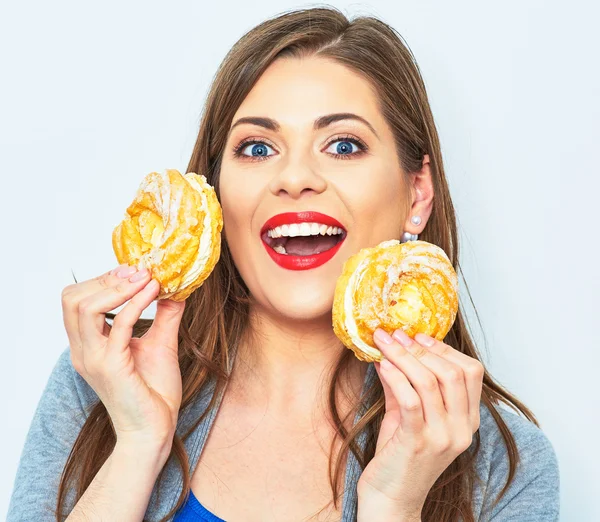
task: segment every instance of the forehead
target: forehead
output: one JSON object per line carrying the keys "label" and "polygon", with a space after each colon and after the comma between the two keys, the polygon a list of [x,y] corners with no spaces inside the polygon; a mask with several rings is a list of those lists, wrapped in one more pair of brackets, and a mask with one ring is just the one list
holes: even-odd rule
{"label": "forehead", "polygon": [[352,70],[331,60],[313,57],[304,59],[288,58],[276,60],[267,68],[239,107],[233,119],[246,116],[267,116],[275,119],[284,127],[312,127],[313,120],[324,114],[340,112],[350,112],[355,113],[369,120],[376,127],[382,124],[378,109],[376,95],[370,83]]}

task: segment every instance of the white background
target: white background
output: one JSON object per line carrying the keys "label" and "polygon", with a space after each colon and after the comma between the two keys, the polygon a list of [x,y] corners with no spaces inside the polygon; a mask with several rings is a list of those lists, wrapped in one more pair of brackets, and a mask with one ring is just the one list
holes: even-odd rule
{"label": "white background", "polygon": [[[440,135],[447,174],[458,214],[464,272],[485,331],[484,361],[494,377],[531,407],[557,451],[561,472],[562,521],[600,521],[597,497],[600,491],[598,442],[599,302],[598,194],[600,188],[597,152],[600,140],[599,9],[594,2],[509,1],[500,3],[455,1],[335,2],[349,15],[376,15],[397,29],[409,43],[423,73]],[[199,117],[210,80],[228,49],[252,26],[286,9],[318,5],[287,2],[115,2],[98,2],[14,2],[0,6],[0,109],[1,215],[0,272],[2,276],[0,398],[3,420],[0,437],[0,517],[6,512],[21,449],[37,402],[60,352],[67,346],[60,305],[61,288],[72,282],[71,269],[81,281],[115,267],[110,234],[121,219],[141,179],[150,171],[173,167],[185,171],[198,128]],[[461,297],[478,339],[482,339],[464,289]],[[153,316],[152,306],[143,316]]]}

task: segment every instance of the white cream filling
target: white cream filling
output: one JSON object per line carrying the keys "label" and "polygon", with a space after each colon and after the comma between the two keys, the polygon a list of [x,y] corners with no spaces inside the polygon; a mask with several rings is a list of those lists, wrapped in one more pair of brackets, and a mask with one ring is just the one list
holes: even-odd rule
{"label": "white cream filling", "polygon": [[[203,227],[199,243],[197,256],[192,266],[185,275],[182,281],[178,286],[174,285],[165,288],[168,296],[189,286],[198,276],[203,270],[209,258],[211,249],[212,227],[211,218],[208,205],[207,196],[196,178],[190,172],[184,176],[191,186],[200,193],[202,204],[202,208],[206,210],[203,222]],[[158,245],[140,259],[138,266],[139,270],[152,265],[146,261],[151,259],[153,264],[159,264],[162,260],[164,253],[161,249],[161,245]],[[166,194],[163,194],[161,199],[166,206],[166,201],[170,201],[170,185],[166,171],[162,174],[165,180],[165,190]],[[165,230],[162,237],[166,237],[172,230]],[[203,183],[207,183],[205,177],[201,175]],[[173,201],[172,204],[178,204],[180,201]],[[166,207],[163,207],[163,216],[166,209]],[[155,186],[154,191],[158,193]],[[171,209],[172,213],[176,210]]]}
{"label": "white cream filling", "polygon": [[[389,267],[387,272],[388,278],[383,289],[383,295],[387,297],[391,286],[401,272],[411,270],[416,264],[423,271],[428,273],[432,282],[436,284],[442,284],[442,278],[449,280],[456,294],[458,290],[458,276],[451,268],[450,260],[445,252],[436,245],[420,242],[412,242],[410,254],[405,255],[400,265]],[[353,314],[353,292],[357,283],[357,279],[362,273],[369,260],[368,256],[359,265],[349,279],[344,296],[345,326],[347,332],[356,346],[369,355],[378,356],[380,351],[373,348],[360,339],[357,326]],[[425,306],[417,292],[406,287],[402,297],[406,301],[405,312],[401,322],[409,325],[417,322],[424,312]],[[447,264],[442,262],[438,259],[424,257],[424,253],[434,253],[442,256],[447,260]],[[378,247],[387,247],[399,243],[398,239],[382,242]],[[437,322],[443,321],[442,310],[437,310],[436,315]]]}
{"label": "white cream filling", "polygon": [[211,240],[212,236],[211,217],[208,204],[207,196],[198,182],[196,178],[188,173],[185,176],[186,180],[200,193],[202,201],[202,208],[205,209],[205,215],[203,221],[203,228],[199,243],[198,254],[191,268],[187,273],[178,288],[178,290],[184,289],[192,283],[203,270],[209,258],[211,250]]}

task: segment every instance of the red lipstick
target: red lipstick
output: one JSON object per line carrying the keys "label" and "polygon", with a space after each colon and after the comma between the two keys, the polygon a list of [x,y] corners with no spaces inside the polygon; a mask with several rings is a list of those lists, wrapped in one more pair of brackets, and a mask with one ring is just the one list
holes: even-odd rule
{"label": "red lipstick", "polygon": [[[266,221],[261,230],[261,238],[263,245],[273,261],[283,268],[290,270],[305,270],[315,268],[321,266],[332,258],[340,248],[346,237],[346,231],[344,226],[337,220],[330,216],[317,212],[307,211],[297,213],[289,212],[276,215]],[[268,230],[286,224],[303,223],[306,222],[314,222],[343,229],[340,239],[336,245],[329,249],[320,253],[309,255],[301,255],[281,254],[277,252],[271,247],[267,241],[267,234]]]}

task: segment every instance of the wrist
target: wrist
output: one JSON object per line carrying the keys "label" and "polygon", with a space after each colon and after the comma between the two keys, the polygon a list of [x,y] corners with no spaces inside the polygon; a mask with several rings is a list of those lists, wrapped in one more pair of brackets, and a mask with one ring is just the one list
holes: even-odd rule
{"label": "wrist", "polygon": [[168,459],[171,451],[172,444],[172,440],[164,441],[143,442],[125,439],[118,439],[110,457],[125,462],[131,462],[151,469],[155,467],[160,471]]}
{"label": "wrist", "polygon": [[421,509],[407,509],[407,506],[403,506],[389,498],[384,496],[365,495],[365,496],[358,495],[357,510],[357,522],[421,522]]}
{"label": "wrist", "polygon": [[121,439],[114,447],[112,452],[94,477],[92,481],[69,515],[66,521],[98,521],[102,520],[139,521],[143,519],[152,493],[153,488],[166,460],[164,456],[166,448],[162,446],[152,447],[126,444]]}

